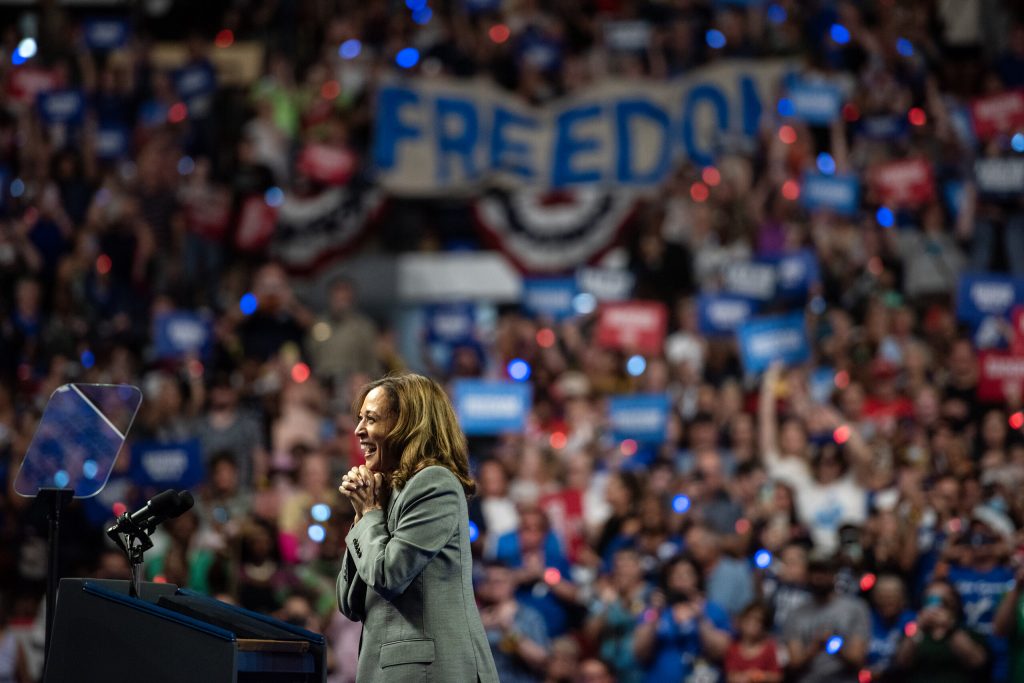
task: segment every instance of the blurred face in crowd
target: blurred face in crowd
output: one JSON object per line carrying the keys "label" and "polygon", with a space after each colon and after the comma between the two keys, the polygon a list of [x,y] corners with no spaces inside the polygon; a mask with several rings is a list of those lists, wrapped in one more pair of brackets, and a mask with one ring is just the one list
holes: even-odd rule
{"label": "blurred face in crowd", "polygon": [[961,540],[970,548],[970,563],[974,565],[985,565],[998,559],[999,545],[1001,538],[997,532],[985,524],[975,521]]}
{"label": "blurred face in crowd", "polygon": [[236,491],[238,487],[238,469],[234,462],[227,460],[219,460],[214,467],[211,476],[213,487],[215,491],[222,494],[229,493]]}
{"label": "blurred face in crowd", "polygon": [[958,384],[967,385],[976,381],[977,367],[977,362],[975,354],[970,342],[965,340],[958,340],[954,345],[948,357],[948,366],[952,379]]}
{"label": "blurred face in crowd", "polygon": [[793,493],[789,487],[781,482],[775,481],[773,487],[773,506],[776,512],[783,512],[787,513],[794,509],[794,502]]}
{"label": "blurred face in crowd", "polygon": [[952,593],[949,586],[944,583],[934,583],[926,589],[922,602],[922,609],[919,617],[919,621],[923,620],[931,627],[935,629],[949,630],[957,622],[956,598]]}
{"label": "blurred face in crowd", "polygon": [[550,680],[571,680],[578,670],[579,666],[579,647],[571,636],[565,636],[556,639],[552,642],[547,672]]}
{"label": "blurred face in crowd", "polygon": [[397,465],[397,454],[392,454],[387,440],[395,421],[386,391],[383,387],[375,387],[366,396],[358,414],[355,434],[359,441],[367,466],[371,471],[383,473],[393,470]]}
{"label": "blurred face in crowd", "polygon": [[926,385],[919,390],[914,401],[914,414],[915,420],[918,424],[926,426],[933,425],[940,416],[940,399],[937,390],[930,385]]}
{"label": "blurred face in crowd", "polygon": [[330,465],[327,458],[324,454],[317,452],[307,454],[301,462],[299,474],[299,484],[305,490],[312,493],[318,493],[330,489]]}
{"label": "blurred face in crowd", "polygon": [[796,586],[804,585],[808,580],[808,561],[806,549],[798,545],[789,545],[783,549],[780,555],[780,561],[779,578],[785,583]]}
{"label": "blurred face in crowd", "polygon": [[734,416],[731,421],[730,438],[733,449],[743,449],[753,445],[755,437],[754,418],[749,413],[741,412]]}
{"label": "blurred face in crowd", "polygon": [[525,553],[543,550],[545,536],[547,532],[547,524],[543,512],[537,509],[523,510],[520,515],[519,538],[521,551]]}
{"label": "blurred face in crowd", "polygon": [[631,549],[619,550],[614,556],[612,572],[615,585],[621,591],[628,591],[642,584],[643,574],[639,556],[635,550]]}
{"label": "blurred face in crowd", "polygon": [[601,661],[596,659],[588,659],[581,663],[579,667],[578,674],[575,680],[576,683],[613,683],[614,679],[607,665]]}
{"label": "blurred face in crowd", "polygon": [[613,476],[609,478],[606,488],[605,498],[614,511],[622,513],[626,511],[631,507],[632,502],[628,488],[619,476]]}
{"label": "blurred face in crowd", "polygon": [[566,482],[567,488],[582,491],[589,489],[592,469],[588,455],[582,452],[578,452],[569,456],[566,468]]}
{"label": "blurred face in crowd", "polygon": [[674,562],[668,573],[666,583],[668,601],[673,602],[687,600],[697,595],[699,591],[699,578],[697,568],[690,562],[686,560]]}
{"label": "blurred face in crowd", "polygon": [[717,441],[717,431],[713,422],[709,419],[702,419],[693,422],[690,426],[689,432],[691,449],[695,450],[702,450],[714,448]]}
{"label": "blurred face in crowd", "polygon": [[998,410],[990,410],[985,414],[981,432],[984,445],[989,448],[1003,448],[1005,444],[1007,433],[1007,422],[1002,411]]}
{"label": "blurred face in crowd", "polygon": [[490,460],[481,464],[479,472],[480,495],[484,498],[500,498],[505,496],[507,489],[507,478],[503,467],[498,461]]}
{"label": "blurred face in crowd", "polygon": [[833,570],[829,567],[821,565],[813,565],[809,568],[808,579],[808,588],[815,597],[820,600],[824,600],[832,594],[835,584],[835,575]]}
{"label": "blurred face in crowd", "polygon": [[898,577],[891,575],[886,575],[879,578],[872,592],[871,599],[876,611],[883,619],[890,620],[895,618],[902,610],[905,604],[905,593],[902,581]]}
{"label": "blurred face in crowd", "polygon": [[293,625],[309,629],[318,630],[316,622],[316,618],[308,599],[300,596],[289,596],[285,601],[278,616],[281,620]]}
{"label": "blurred face in crowd", "polygon": [[222,411],[229,410],[237,404],[237,393],[231,386],[224,384],[220,384],[211,388],[209,396],[211,410],[218,411]]}
{"label": "blurred face in crowd", "polygon": [[765,622],[766,614],[764,609],[760,607],[757,607],[744,611],[739,620],[739,630],[741,638],[746,640],[755,642],[760,640],[763,636],[765,632]]}
{"label": "blurred face in crowd", "polygon": [[865,402],[865,394],[863,386],[859,383],[853,381],[842,393],[839,400],[841,411],[848,418],[852,420],[858,419],[862,416]]}
{"label": "blurred face in crowd", "polygon": [[489,566],[486,570],[484,584],[482,588],[482,597],[490,604],[499,604],[514,599],[515,585],[512,570],[506,567],[498,566]]}
{"label": "blurred face in crowd", "polygon": [[826,485],[834,482],[842,476],[843,472],[843,465],[841,456],[834,448],[824,447],[822,452],[818,456],[815,461],[814,472],[816,480],[821,484]]}
{"label": "blurred face in crowd", "polygon": [[801,421],[797,419],[787,419],[781,426],[779,438],[782,453],[786,455],[802,455],[806,449],[807,445],[807,439],[805,430]]}
{"label": "blurred face in crowd", "polygon": [[259,270],[255,278],[254,291],[259,302],[259,307],[271,312],[279,310],[286,301],[290,293],[290,288],[286,274],[282,267],[270,263]]}
{"label": "blurred face in crowd", "polygon": [[700,566],[706,567],[715,561],[718,556],[718,552],[717,541],[709,530],[702,527],[694,527],[686,533],[686,546],[690,554]]}
{"label": "blurred face in crowd", "polygon": [[341,281],[334,284],[330,289],[329,306],[331,313],[336,316],[342,316],[347,313],[353,308],[355,300],[355,293],[354,288],[351,283],[345,281]]}

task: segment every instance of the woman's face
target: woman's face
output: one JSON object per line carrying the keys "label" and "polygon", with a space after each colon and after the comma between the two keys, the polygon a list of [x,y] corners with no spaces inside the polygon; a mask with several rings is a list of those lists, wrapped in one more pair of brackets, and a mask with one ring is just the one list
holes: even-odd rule
{"label": "woman's face", "polygon": [[693,565],[688,562],[679,562],[671,569],[667,582],[669,590],[675,592],[687,595],[694,593],[697,589],[698,583],[698,579],[696,571]]}
{"label": "woman's face", "polygon": [[367,394],[359,411],[355,432],[366,461],[366,465],[371,471],[383,473],[392,470],[396,466],[395,457],[389,451],[386,440],[394,425],[395,419],[391,412],[386,392],[382,387],[376,387]]}

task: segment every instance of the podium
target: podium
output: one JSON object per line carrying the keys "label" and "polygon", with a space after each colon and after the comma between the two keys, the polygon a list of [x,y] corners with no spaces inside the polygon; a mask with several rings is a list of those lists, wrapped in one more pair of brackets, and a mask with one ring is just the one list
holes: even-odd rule
{"label": "podium", "polygon": [[107,683],[114,681],[157,683],[322,683],[326,678],[326,650],[323,636],[269,617],[223,603],[170,584],[143,583],[139,598],[129,597],[129,581],[67,578],[60,580],[45,678],[45,683]]}

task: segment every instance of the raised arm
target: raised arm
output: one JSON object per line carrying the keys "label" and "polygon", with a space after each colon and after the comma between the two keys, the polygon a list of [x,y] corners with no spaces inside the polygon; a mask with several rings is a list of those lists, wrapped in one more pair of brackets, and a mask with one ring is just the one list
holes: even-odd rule
{"label": "raised arm", "polygon": [[758,430],[760,451],[765,463],[769,464],[768,459],[777,457],[779,452],[778,435],[778,429],[775,398],[776,387],[781,373],[781,364],[775,362],[768,368],[762,379],[759,401],[758,416]]}
{"label": "raised arm", "polygon": [[390,533],[385,523],[385,513],[379,509],[368,510],[352,528],[346,538],[348,556],[352,558],[359,577],[371,588],[386,599],[391,600],[401,595],[427,564],[449,542],[459,523],[459,496],[464,495],[460,485],[453,475],[443,467],[432,465],[410,478],[398,512],[396,526]]}

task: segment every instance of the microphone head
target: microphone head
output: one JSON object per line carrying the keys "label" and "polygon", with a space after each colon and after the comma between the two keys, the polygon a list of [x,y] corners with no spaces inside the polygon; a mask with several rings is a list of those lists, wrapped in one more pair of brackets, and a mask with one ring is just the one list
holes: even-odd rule
{"label": "microphone head", "polygon": [[177,493],[177,506],[176,510],[172,516],[176,517],[186,512],[194,506],[194,498],[190,492],[186,490],[183,490]]}
{"label": "microphone head", "polygon": [[158,494],[148,501],[147,506],[149,510],[151,517],[165,517],[172,513],[179,506],[178,497],[178,493],[172,489],[168,489]]}

